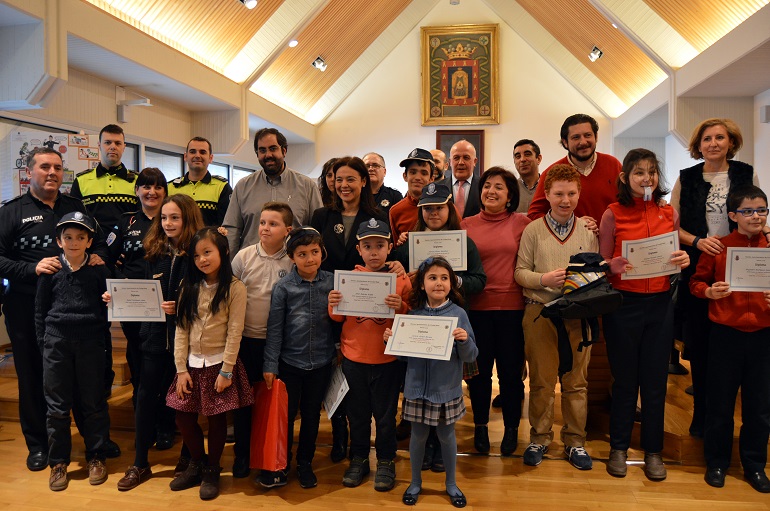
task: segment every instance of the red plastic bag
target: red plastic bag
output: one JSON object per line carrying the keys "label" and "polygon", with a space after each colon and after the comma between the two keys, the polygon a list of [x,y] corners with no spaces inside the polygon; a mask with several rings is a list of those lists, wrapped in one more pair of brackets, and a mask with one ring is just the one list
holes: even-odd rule
{"label": "red plastic bag", "polygon": [[288,394],[284,383],[279,379],[275,379],[271,390],[267,389],[266,383],[262,381],[254,385],[255,402],[252,411],[252,422],[250,448],[250,468],[275,471],[287,468],[288,422]]}

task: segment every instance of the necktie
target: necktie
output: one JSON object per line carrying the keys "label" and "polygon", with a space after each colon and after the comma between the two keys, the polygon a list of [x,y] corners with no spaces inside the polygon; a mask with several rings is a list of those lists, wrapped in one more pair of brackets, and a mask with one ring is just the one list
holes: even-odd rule
{"label": "necktie", "polygon": [[464,215],[465,201],[465,195],[464,184],[467,182],[464,180],[459,180],[458,183],[457,192],[457,196],[455,202],[456,206],[460,213],[461,217]]}

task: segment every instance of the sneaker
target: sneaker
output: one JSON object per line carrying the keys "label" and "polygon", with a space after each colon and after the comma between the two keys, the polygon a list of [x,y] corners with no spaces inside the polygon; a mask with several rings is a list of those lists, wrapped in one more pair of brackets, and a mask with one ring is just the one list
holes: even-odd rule
{"label": "sneaker", "polygon": [[288,472],[288,468],[280,471],[263,471],[259,478],[259,484],[266,489],[284,486],[287,484]]}
{"label": "sneaker", "polygon": [[180,456],[176,465],[174,469],[174,477],[180,476],[187,468],[190,462],[190,458],[185,456]]}
{"label": "sneaker", "polygon": [[645,462],[644,471],[647,478],[653,481],[660,481],[666,479],[667,475],[667,472],[660,453],[645,453],[644,462]]}
{"label": "sneaker", "polygon": [[374,482],[374,487],[376,491],[384,492],[392,489],[395,485],[395,476],[396,478],[395,464],[393,460],[378,460]]}
{"label": "sneaker", "polygon": [[169,486],[172,491],[179,491],[195,487],[201,483],[201,461],[190,460],[186,470],[172,480]]}
{"label": "sneaker", "polygon": [[347,487],[357,487],[363,482],[363,478],[370,473],[369,460],[355,456],[350,462],[348,469],[345,472],[343,478],[343,485]]}
{"label": "sneaker", "polygon": [[53,491],[62,491],[68,487],[67,464],[60,463],[51,468],[51,472],[49,478],[49,489]]}
{"label": "sneaker", "polygon": [[220,475],[222,468],[218,466],[203,466],[201,469],[201,484],[199,494],[201,500],[211,500],[215,498],[219,495],[219,487]]}
{"label": "sneaker", "polygon": [[103,461],[99,459],[94,458],[88,462],[87,466],[89,475],[89,483],[92,485],[99,485],[103,483],[107,480],[108,474],[107,469]]}
{"label": "sneaker", "polygon": [[298,463],[297,468],[297,474],[300,486],[305,489],[312,488],[317,486],[317,478],[313,472],[312,467],[310,463]]}
{"label": "sneaker", "polygon": [[627,451],[618,449],[611,449],[606,468],[609,474],[616,477],[625,477],[627,474],[627,467],[626,463],[627,459]]}
{"label": "sneaker", "polygon": [[124,476],[118,481],[117,485],[118,491],[127,491],[136,488],[137,486],[151,477],[151,469],[149,465],[147,467],[143,468],[132,466],[127,469]]}
{"label": "sneaker", "polygon": [[588,470],[592,469],[592,460],[582,445],[577,447],[565,447],[565,453],[570,463],[576,468],[580,470]]}
{"label": "sneaker", "polygon": [[548,451],[548,446],[542,445],[543,444],[530,443],[524,452],[523,457],[523,461],[525,465],[532,466],[538,466],[542,462],[544,454]]}

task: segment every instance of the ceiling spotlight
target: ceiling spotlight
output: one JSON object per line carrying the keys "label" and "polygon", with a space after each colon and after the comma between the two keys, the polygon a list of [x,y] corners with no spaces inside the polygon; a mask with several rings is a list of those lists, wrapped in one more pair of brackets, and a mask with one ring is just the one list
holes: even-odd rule
{"label": "ceiling spotlight", "polygon": [[603,52],[596,46],[594,46],[592,50],[589,54],[588,56],[591,62],[595,62],[596,61],[603,56]]}
{"label": "ceiling spotlight", "polygon": [[450,0],[450,5],[458,5],[460,4],[460,0]]}
{"label": "ceiling spotlight", "polygon": [[241,0],[242,3],[249,9],[254,9],[257,5],[258,1],[256,0]]}
{"label": "ceiling spotlight", "polygon": [[298,45],[298,41],[296,39],[292,39],[294,40],[289,41],[288,46],[292,48],[296,47]]}
{"label": "ceiling spotlight", "polygon": [[312,62],[312,66],[321,71],[325,71],[327,67],[327,65],[324,60],[321,56],[319,56]]}

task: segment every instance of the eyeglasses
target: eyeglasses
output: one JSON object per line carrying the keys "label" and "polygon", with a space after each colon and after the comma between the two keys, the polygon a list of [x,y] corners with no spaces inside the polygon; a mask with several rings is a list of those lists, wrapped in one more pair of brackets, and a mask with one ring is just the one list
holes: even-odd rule
{"label": "eyeglasses", "polygon": [[376,170],[381,168],[385,168],[383,166],[377,163],[370,163],[365,165],[367,169],[372,169]]}
{"label": "eyeglasses", "polygon": [[770,210],[766,207],[763,208],[749,209],[741,209],[735,210],[735,213],[738,213],[745,217],[750,217],[756,214],[762,217],[768,216]]}

